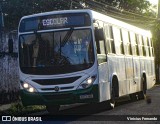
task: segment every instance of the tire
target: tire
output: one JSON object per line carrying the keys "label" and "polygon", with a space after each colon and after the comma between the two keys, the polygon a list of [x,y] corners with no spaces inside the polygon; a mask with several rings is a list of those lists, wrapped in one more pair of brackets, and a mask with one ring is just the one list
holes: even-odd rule
{"label": "tire", "polygon": [[112,109],[114,108],[116,103],[115,100],[115,89],[113,85],[111,93],[110,106]]}
{"label": "tire", "polygon": [[57,114],[59,112],[60,106],[61,105],[54,105],[52,106],[48,105],[47,104],[46,109],[50,114]]}
{"label": "tire", "polygon": [[107,105],[109,109],[113,109],[115,107],[116,103],[116,88],[117,88],[119,87],[115,85],[115,84],[119,85],[117,83],[117,79],[115,78],[113,78],[111,92],[111,98],[108,102],[107,100]]}

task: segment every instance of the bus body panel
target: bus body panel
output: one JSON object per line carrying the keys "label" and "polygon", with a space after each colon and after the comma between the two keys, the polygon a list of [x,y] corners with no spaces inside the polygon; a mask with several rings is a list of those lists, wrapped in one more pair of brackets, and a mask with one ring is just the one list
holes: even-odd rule
{"label": "bus body panel", "polygon": [[[24,19],[28,19],[34,17],[38,17],[52,15],[68,14],[81,13],[88,13],[91,19],[91,25],[89,26],[75,27],[71,27],[78,30],[83,29],[87,29],[87,28],[91,30],[94,55],[94,60],[95,58],[94,64],[90,68],[75,72],[64,74],[58,74],[46,75],[48,74],[41,75],[27,74],[23,73],[19,66],[20,80],[20,84],[27,82],[34,87],[38,92],[33,93],[27,92],[21,85],[21,94],[22,102],[25,106],[32,105],[61,105],[77,103],[87,103],[102,102],[108,100],[110,100],[111,96],[111,90],[113,77],[116,77],[118,80],[118,96],[122,96],[138,92],[142,90],[142,83],[141,79],[144,73],[147,79],[147,89],[151,88],[155,83],[154,61],[154,57],[149,57],[135,56],[123,54],[109,53],[106,52],[106,62],[99,64],[98,63],[96,40],[94,32],[94,24],[95,20],[100,20],[112,26],[116,26],[127,29],[128,31],[132,31],[138,34],[144,35],[145,36],[151,38],[151,33],[142,29],[136,27],[113,18],[104,15],[91,10],[69,10],[65,11],[56,11],[32,15],[23,17],[20,22]],[[96,77],[93,84],[89,88],[83,89],[77,89],[81,83],[82,83],[88,78],[93,76]],[[66,83],[48,85],[37,83],[37,79],[40,83],[40,80],[45,81],[59,80]],[[56,32],[71,29],[68,27],[66,28],[60,28],[44,30],[39,30],[36,32],[40,33],[51,32]],[[34,33],[31,31],[29,32],[19,32],[19,36],[22,35]],[[68,79],[73,79],[71,78],[75,78],[71,83],[67,83]],[[59,87],[59,91],[55,91],[55,87]]]}
{"label": "bus body panel", "polygon": [[134,72],[133,79],[134,81],[132,85],[130,86],[134,88],[133,89],[130,93],[132,93],[136,92],[141,91],[141,81],[140,68],[140,62],[139,57],[135,56],[133,56],[133,66],[134,70],[133,68]]}
{"label": "bus body panel", "polygon": [[63,105],[77,103],[94,103],[99,102],[99,95],[96,93],[100,91],[97,83],[96,85],[94,85],[88,89],[82,90],[77,90],[61,92],[56,93],[52,92],[40,93],[30,93],[24,90],[20,90],[21,99],[24,106],[35,105]]}
{"label": "bus body panel", "polygon": [[108,62],[101,64],[98,66],[99,75],[98,73],[99,77],[99,90],[100,94],[99,92],[100,96],[100,102],[105,101],[110,99],[110,85],[111,87],[110,83],[111,83],[109,80],[109,69]]}
{"label": "bus body panel", "polygon": [[136,90],[137,84],[134,83],[133,78],[133,60],[132,56],[125,56],[125,66],[126,70],[125,68],[126,72],[125,70],[126,74],[126,78],[127,82],[129,85],[129,89],[127,93],[129,94],[134,92]]}
{"label": "bus body panel", "polygon": [[125,61],[124,56],[108,55],[108,63],[109,71],[109,75],[110,79],[109,77],[110,82],[112,82],[113,76],[111,75],[115,74],[115,77],[116,75],[118,79],[119,91],[119,96],[122,96],[128,93],[129,91],[128,92],[129,88],[129,84],[127,83],[125,69]]}
{"label": "bus body panel", "polygon": [[[21,85],[21,92],[20,90],[22,102],[25,106],[32,105],[51,105],[61,104],[61,105],[77,103],[92,103],[99,102],[99,88],[97,70],[97,66],[93,66],[89,69],[81,72],[72,73],[68,74],[56,75],[47,75],[49,76],[43,75],[38,75],[40,76],[34,75],[28,75],[22,74],[23,76],[21,77],[27,77],[24,79],[25,78],[20,78],[21,82],[27,82],[37,89],[38,92],[34,93],[30,93],[23,89]],[[35,80],[43,80],[41,81],[48,80],[54,80],[59,79],[66,80],[66,82],[68,78],[72,78],[74,77],[79,77],[78,79],[73,82],[68,84],[47,85],[41,85],[34,81]],[[97,77],[93,84],[94,85],[89,88],[85,89],[81,89],[79,90],[77,89],[81,82],[82,83],[87,77],[88,79],[89,75],[97,75]],[[54,89],[57,85],[60,89],[57,93]]]}
{"label": "bus body panel", "polygon": [[[152,60],[152,57],[148,57],[134,56],[122,55],[123,56],[120,60],[119,55],[114,53],[113,55],[111,54],[107,54],[107,61],[109,69],[109,74],[111,78],[109,80],[112,84],[112,76],[110,75],[116,74],[117,78],[118,78],[119,88],[119,96],[127,95],[132,93],[136,93],[137,92],[142,91],[142,84],[141,77],[142,79],[142,74],[145,73],[147,78],[147,89],[151,88],[155,83],[155,75],[153,72],[152,76],[149,74],[148,73],[149,67],[154,68],[154,60]],[[129,31],[133,31],[133,32],[144,36],[150,38],[152,37],[150,31],[144,30],[131,25],[118,20],[94,11],[92,11],[93,18],[98,21],[99,20],[111,26],[115,26],[121,28],[123,28]],[[152,61],[152,65],[148,62]],[[115,48],[116,50],[116,46],[115,44]],[[117,62],[119,61],[120,63]],[[121,71],[118,70],[120,69]]]}

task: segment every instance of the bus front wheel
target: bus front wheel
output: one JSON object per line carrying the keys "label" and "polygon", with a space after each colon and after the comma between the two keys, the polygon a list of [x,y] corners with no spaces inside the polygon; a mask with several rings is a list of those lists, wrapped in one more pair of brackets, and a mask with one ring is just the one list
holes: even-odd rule
{"label": "bus front wheel", "polygon": [[56,105],[50,106],[52,105],[48,105],[47,104],[46,109],[50,114],[55,114],[59,111],[60,107],[60,105]]}
{"label": "bus front wheel", "polygon": [[112,87],[111,96],[110,103],[110,107],[113,109],[115,106],[115,102],[116,104],[115,99],[115,91],[114,87]]}
{"label": "bus front wheel", "polygon": [[118,97],[118,82],[117,78],[113,78],[111,90],[111,96],[110,94],[111,97],[109,101],[108,100],[108,105],[109,109],[113,109],[115,107],[116,103],[116,97]]}

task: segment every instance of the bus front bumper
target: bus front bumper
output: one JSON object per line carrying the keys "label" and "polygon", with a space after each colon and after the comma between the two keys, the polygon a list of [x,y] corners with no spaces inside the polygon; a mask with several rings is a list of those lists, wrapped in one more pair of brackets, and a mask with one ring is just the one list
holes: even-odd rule
{"label": "bus front bumper", "polygon": [[35,105],[63,105],[67,104],[82,103],[94,103],[99,102],[99,90],[98,85],[93,85],[93,86],[87,89],[78,90],[62,92],[57,92],[41,93],[38,92],[34,93],[27,92],[26,90],[20,90],[21,99],[24,106]]}

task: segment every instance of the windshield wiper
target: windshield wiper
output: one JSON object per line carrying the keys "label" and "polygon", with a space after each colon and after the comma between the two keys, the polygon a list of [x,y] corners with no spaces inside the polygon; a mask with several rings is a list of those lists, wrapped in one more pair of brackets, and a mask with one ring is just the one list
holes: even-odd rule
{"label": "windshield wiper", "polygon": [[64,37],[61,43],[61,46],[59,47],[64,47],[71,35],[72,35],[74,28],[71,27],[70,29]]}
{"label": "windshield wiper", "polygon": [[68,41],[68,40],[72,34],[72,33],[74,29],[74,28],[71,27],[70,29],[66,34],[63,39],[62,41],[61,39],[61,35],[60,38],[60,49],[59,47],[58,52],[60,52],[60,56],[61,54],[61,48],[65,46],[65,45]]}

